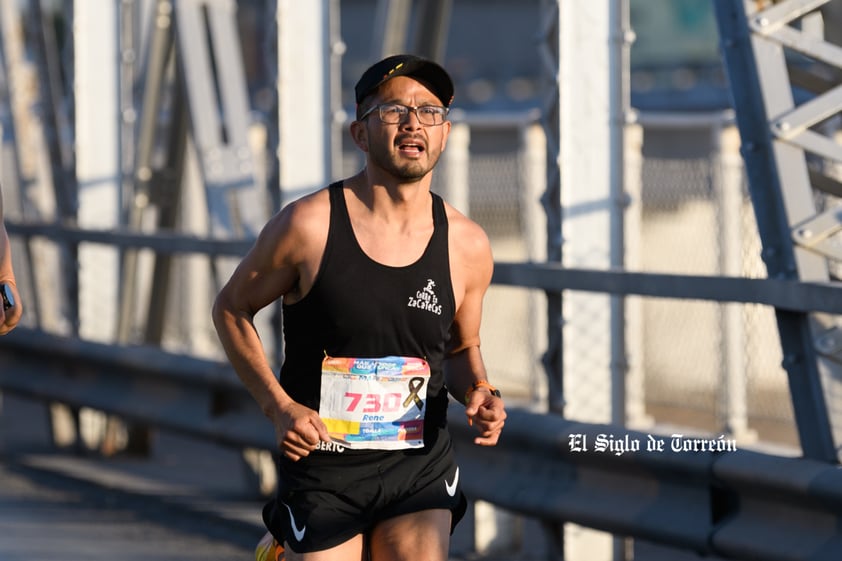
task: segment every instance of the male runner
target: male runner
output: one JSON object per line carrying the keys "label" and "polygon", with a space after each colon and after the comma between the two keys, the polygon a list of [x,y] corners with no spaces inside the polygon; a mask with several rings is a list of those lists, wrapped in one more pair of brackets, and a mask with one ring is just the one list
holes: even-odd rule
{"label": "male runner", "polygon": [[[355,86],[357,113],[349,132],[366,159],[361,172],[288,205],[269,221],[214,303],[213,317],[221,342],[240,378],[275,427],[280,455],[278,495],[263,510],[269,534],[258,555],[285,555],[287,560],[446,561],[450,534],[466,507],[446,425],[448,392],[464,405],[468,420],[477,430],[476,445],[496,445],[506,416],[499,392],[489,383],[480,352],[479,330],[483,298],[492,277],[493,261],[488,238],[481,228],[430,191],[432,172],[446,143],[451,124],[446,118],[454,90],[448,73],[434,62],[407,55],[393,55],[371,66]],[[282,297],[286,354],[278,380],[270,369],[253,322],[255,313]]]}
{"label": "male runner", "polygon": [[12,264],[11,248],[7,232],[5,228],[2,191],[0,186],[0,336],[10,332],[18,323],[22,314],[22,309],[16,285],[15,276]]}

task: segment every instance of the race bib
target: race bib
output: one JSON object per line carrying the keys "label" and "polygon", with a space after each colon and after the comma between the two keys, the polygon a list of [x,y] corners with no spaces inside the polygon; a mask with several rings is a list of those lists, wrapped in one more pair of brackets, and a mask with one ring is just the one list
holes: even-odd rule
{"label": "race bib", "polygon": [[424,359],[410,357],[391,356],[379,358],[351,358],[327,357],[323,360],[319,414],[328,429],[332,440],[352,449],[368,449],[391,450],[423,447],[424,420],[430,371],[428,363]]}

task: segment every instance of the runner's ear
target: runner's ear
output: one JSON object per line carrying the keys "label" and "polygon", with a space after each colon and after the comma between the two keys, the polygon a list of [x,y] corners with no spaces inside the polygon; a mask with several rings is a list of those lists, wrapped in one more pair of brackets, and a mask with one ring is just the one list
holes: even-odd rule
{"label": "runner's ear", "polygon": [[361,151],[365,153],[369,152],[368,143],[368,133],[367,128],[364,122],[353,121],[350,126],[350,134],[354,142]]}

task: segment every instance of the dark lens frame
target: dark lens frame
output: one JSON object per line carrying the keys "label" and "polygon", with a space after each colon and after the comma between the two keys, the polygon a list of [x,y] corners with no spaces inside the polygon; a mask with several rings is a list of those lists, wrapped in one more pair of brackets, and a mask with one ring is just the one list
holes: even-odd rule
{"label": "dark lens frame", "polygon": [[[378,117],[382,123],[391,125],[395,124],[399,124],[407,117],[410,112],[414,112],[419,123],[428,127],[443,125],[446,120],[449,112],[449,108],[432,105],[413,106],[409,106],[398,103],[385,103],[373,106],[360,116],[359,121],[361,121],[376,111]],[[443,110],[435,115],[441,115],[442,121],[438,123],[427,123],[423,122],[418,109],[426,107],[434,107]],[[394,121],[389,121],[384,118],[383,108],[393,108],[396,107],[406,109],[406,114],[399,116],[398,120]]]}

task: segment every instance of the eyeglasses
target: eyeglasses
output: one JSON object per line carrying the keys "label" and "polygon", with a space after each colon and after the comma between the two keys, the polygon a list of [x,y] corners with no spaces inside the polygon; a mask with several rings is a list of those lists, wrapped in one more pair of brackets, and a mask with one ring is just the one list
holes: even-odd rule
{"label": "eyeglasses", "polygon": [[420,124],[427,126],[435,126],[443,124],[449,111],[446,107],[429,105],[417,107],[412,107],[400,104],[393,103],[377,105],[367,110],[357,121],[363,120],[378,109],[380,121],[386,124],[398,124],[404,121],[408,116],[410,112],[414,112]]}

